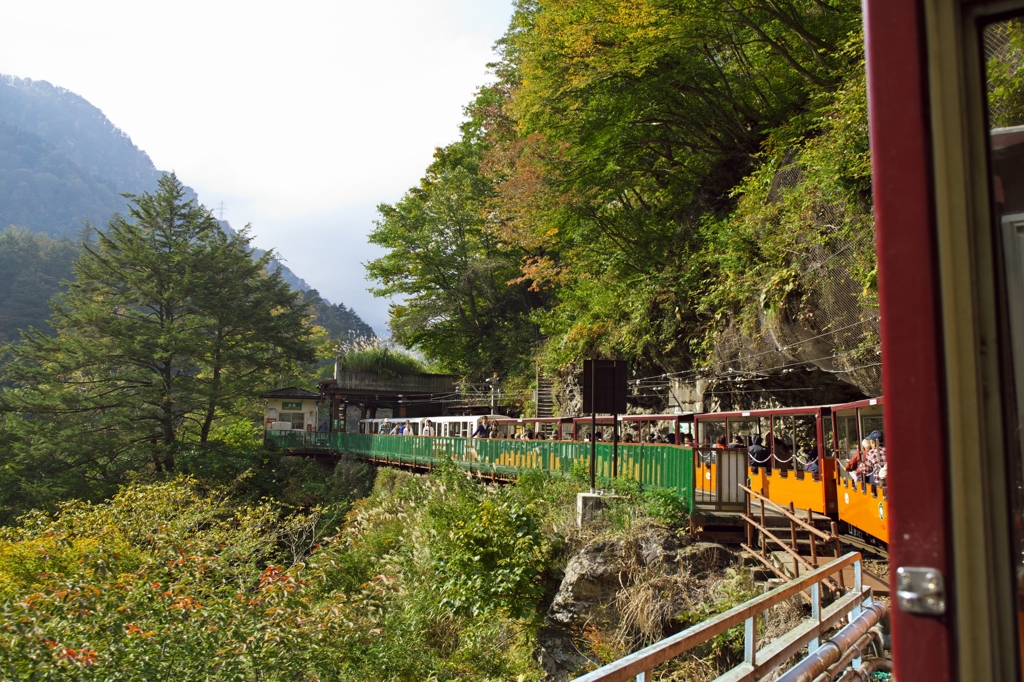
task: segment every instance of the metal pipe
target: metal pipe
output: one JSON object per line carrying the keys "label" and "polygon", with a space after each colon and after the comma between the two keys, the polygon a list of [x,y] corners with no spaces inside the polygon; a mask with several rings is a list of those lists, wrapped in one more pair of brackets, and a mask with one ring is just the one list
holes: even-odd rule
{"label": "metal pipe", "polygon": [[855,680],[862,682],[870,682],[872,672],[879,671],[892,672],[892,665],[891,661],[879,658],[867,658],[858,670],[849,670],[840,678],[835,682],[852,682]]}
{"label": "metal pipe", "polygon": [[814,682],[834,682],[838,677],[842,677],[843,670],[857,657],[862,656],[865,649],[876,636],[874,629],[871,629],[857,640],[851,647],[847,649],[836,663],[829,666],[827,670],[815,678]]}
{"label": "metal pipe", "polygon": [[777,682],[811,682],[840,660],[852,646],[887,614],[887,605],[882,602],[875,602],[864,607],[860,615],[810,655],[779,678]]}

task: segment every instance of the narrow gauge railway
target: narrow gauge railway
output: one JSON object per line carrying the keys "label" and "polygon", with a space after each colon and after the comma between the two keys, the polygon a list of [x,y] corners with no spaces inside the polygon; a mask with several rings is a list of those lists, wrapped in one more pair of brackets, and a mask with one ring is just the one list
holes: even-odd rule
{"label": "narrow gauge railway", "polygon": [[[348,453],[385,464],[428,470],[446,458],[483,479],[512,480],[522,469],[536,469],[562,476],[586,472],[594,450],[596,478],[605,485],[618,478],[632,478],[644,486],[670,490],[684,500],[692,517],[708,511],[734,515],[744,510],[744,485],[776,503],[838,520],[845,542],[885,555],[888,541],[888,496],[884,481],[885,464],[883,398],[846,404],[697,414],[626,415],[618,417],[616,429],[611,416],[513,419],[498,415],[433,417],[361,420],[358,433],[267,431],[268,441],[291,451]],[[875,464],[867,469],[861,464],[870,454]],[[488,437],[480,437],[486,419]]]}

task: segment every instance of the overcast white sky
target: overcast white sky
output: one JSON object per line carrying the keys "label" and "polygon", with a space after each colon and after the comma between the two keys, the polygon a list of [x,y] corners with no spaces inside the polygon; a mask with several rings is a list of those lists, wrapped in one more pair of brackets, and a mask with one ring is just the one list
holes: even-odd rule
{"label": "overcast white sky", "polygon": [[224,201],[227,219],[236,227],[252,222],[258,246],[277,249],[289,266],[327,298],[351,306],[380,333],[386,331],[387,303],[367,293],[362,263],[379,253],[365,242],[379,202],[393,202],[418,181],[437,146],[456,140],[462,107],[489,77],[485,65],[493,59],[492,44],[503,34],[512,11],[511,0],[300,0],[291,2],[184,0],[169,4],[136,0],[13,0],[0,5],[0,73],[41,80],[70,89],[97,106],[164,170],[174,170],[211,207]]}

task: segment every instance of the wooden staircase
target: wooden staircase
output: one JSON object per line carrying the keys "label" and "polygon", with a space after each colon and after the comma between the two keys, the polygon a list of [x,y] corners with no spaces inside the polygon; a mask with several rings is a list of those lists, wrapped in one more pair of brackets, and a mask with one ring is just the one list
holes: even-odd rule
{"label": "wooden staircase", "polygon": [[537,377],[536,402],[536,416],[540,418],[550,417],[554,416],[553,382],[547,378],[538,370]]}

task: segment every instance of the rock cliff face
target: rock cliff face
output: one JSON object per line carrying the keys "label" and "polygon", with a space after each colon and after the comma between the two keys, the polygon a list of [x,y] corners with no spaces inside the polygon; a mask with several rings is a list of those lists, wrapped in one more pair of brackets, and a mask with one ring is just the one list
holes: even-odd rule
{"label": "rock cliff face", "polygon": [[[664,528],[650,527],[631,540],[598,540],[581,549],[569,562],[559,589],[548,610],[544,626],[539,633],[535,657],[551,680],[566,680],[583,670],[600,665],[582,638],[585,629],[591,626],[624,631],[637,623],[634,611],[640,596],[646,597],[642,606],[647,613],[656,612],[655,632],[650,633],[655,640],[672,632],[674,615],[691,607],[694,599],[698,599],[706,580],[719,576],[721,572],[735,563],[736,556],[723,546],[711,543],[692,543],[687,536],[675,534]],[[647,588],[653,582],[659,587],[653,592]]]}

